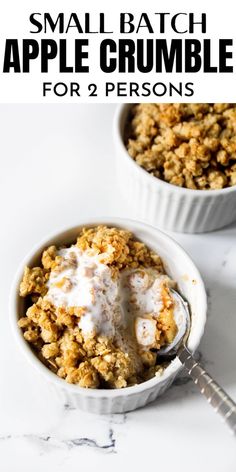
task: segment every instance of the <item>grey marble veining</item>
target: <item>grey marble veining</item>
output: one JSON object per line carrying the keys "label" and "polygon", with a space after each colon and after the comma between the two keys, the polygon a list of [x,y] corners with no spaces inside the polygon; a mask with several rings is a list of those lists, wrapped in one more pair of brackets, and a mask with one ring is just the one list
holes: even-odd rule
{"label": "grey marble veining", "polygon": [[107,441],[103,443],[99,443],[96,439],[85,437],[75,437],[71,438],[63,439],[62,440],[55,436],[35,434],[29,433],[28,434],[14,435],[9,434],[4,436],[0,436],[0,442],[16,442],[20,440],[24,440],[29,443],[32,442],[38,447],[42,448],[44,453],[46,453],[55,449],[69,449],[80,447],[88,447],[97,449],[106,452],[112,453],[116,453],[116,441],[114,437],[114,432],[112,428],[109,428]]}

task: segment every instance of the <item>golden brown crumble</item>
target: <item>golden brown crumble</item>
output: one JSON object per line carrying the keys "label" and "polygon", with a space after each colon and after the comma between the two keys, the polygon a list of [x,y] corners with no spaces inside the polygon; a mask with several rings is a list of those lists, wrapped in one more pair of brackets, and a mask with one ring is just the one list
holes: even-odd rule
{"label": "golden brown crumble", "polygon": [[197,103],[177,104],[137,104],[132,107],[130,121],[127,126],[126,144],[130,156],[142,167],[151,174],[172,184],[183,187],[202,190],[211,189],[220,189],[231,186],[236,185],[236,104],[204,103]]}
{"label": "golden brown crumble", "polygon": [[26,266],[24,273],[23,279],[20,286],[20,296],[24,297],[28,295],[33,293],[42,295],[46,293],[46,289],[45,282],[46,284],[47,275],[43,268],[39,267],[35,267],[31,269],[30,269]]}
{"label": "golden brown crumble", "polygon": [[[163,309],[156,322],[156,340],[153,349],[144,349],[131,337],[127,335],[126,327],[119,334],[119,339],[111,339],[103,335],[94,335],[88,338],[84,336],[78,324],[85,311],[84,307],[72,307],[54,306],[47,298],[47,282],[52,270],[60,272],[65,265],[62,261],[55,246],[51,246],[42,253],[42,267],[26,268],[20,287],[20,297],[26,297],[28,309],[24,315],[19,320],[18,325],[23,331],[24,338],[30,343],[42,362],[60,377],[71,383],[75,383],[82,387],[95,388],[120,388],[139,383],[152,377],[163,371],[164,365],[158,364],[158,348],[167,343],[172,341],[176,334],[177,329],[173,315],[173,305],[168,290],[163,281]],[[119,271],[148,268],[152,268],[164,275],[164,269],[160,257],[141,242],[136,240],[130,232],[116,228],[109,228],[104,226],[89,228],[84,228],[79,235],[76,243],[77,247],[84,251],[91,250],[100,256],[102,263],[108,265],[116,276]],[[75,261],[72,252],[69,259],[66,263],[74,265]],[[124,345],[123,341],[128,336],[129,342]]]}

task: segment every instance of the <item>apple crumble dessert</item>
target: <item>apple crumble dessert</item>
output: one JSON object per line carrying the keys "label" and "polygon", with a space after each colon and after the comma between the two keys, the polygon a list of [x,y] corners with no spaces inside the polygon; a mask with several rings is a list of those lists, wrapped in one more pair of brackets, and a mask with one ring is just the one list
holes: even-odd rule
{"label": "apple crumble dessert", "polygon": [[103,226],[82,229],[75,244],[63,247],[50,246],[43,252],[40,267],[26,268],[20,287],[20,296],[27,299],[25,304],[28,308],[18,322],[25,338],[31,345],[42,362],[60,377],[71,383],[77,384],[82,387],[99,388],[119,388],[137,384],[161,373],[165,367],[158,360],[158,350],[163,346],[172,342],[178,330],[178,323],[175,318],[175,302],[170,290],[176,284],[165,273],[161,258],[143,243],[135,239],[132,233],[125,230]]}
{"label": "apple crumble dessert", "polygon": [[132,106],[130,119],[127,124],[125,140],[129,155],[143,168],[153,176],[175,185],[197,190],[218,189],[236,185],[236,104],[204,103],[182,103],[160,104],[137,104]]}

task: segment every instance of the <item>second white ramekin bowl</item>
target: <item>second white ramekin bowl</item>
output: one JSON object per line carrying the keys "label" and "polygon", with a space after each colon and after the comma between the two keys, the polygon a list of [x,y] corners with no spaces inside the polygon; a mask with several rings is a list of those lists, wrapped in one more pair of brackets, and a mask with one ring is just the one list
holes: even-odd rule
{"label": "second white ramekin bowl", "polygon": [[139,166],[129,155],[124,144],[124,130],[130,109],[130,104],[123,105],[118,105],[115,115],[113,132],[116,154],[116,163],[118,179],[121,191],[129,206],[132,211],[134,218],[141,219],[152,225],[172,231],[191,233],[198,233],[212,231],[227,225],[236,220],[236,186],[231,187],[219,190],[193,190],[172,185],[153,176]]}
{"label": "second white ramekin bowl", "polygon": [[49,370],[36,356],[29,345],[25,340],[22,333],[17,324],[18,319],[26,313],[25,300],[19,297],[19,285],[22,278],[25,265],[32,266],[39,264],[42,251],[47,247],[53,244],[57,245],[70,244],[75,241],[82,227],[102,224],[124,228],[133,232],[136,237],[145,243],[160,255],[164,263],[167,272],[178,284],[179,289],[188,301],[190,305],[192,317],[192,322],[188,344],[190,350],[195,351],[203,334],[206,318],[206,295],[203,282],[199,273],[191,259],[177,243],[163,233],[148,225],[127,219],[113,218],[101,218],[78,222],[78,226],[50,236],[35,247],[22,262],[13,284],[10,299],[10,314],[13,331],[19,345],[27,359],[38,372],[52,385],[62,401],[80,409],[100,414],[109,413],[120,413],[139,408],[154,400],[164,392],[172,383],[181,368],[181,363],[177,358],[171,362],[160,377],[156,377],[139,385],[121,389],[106,390],[102,389],[87,389],[67,383]]}

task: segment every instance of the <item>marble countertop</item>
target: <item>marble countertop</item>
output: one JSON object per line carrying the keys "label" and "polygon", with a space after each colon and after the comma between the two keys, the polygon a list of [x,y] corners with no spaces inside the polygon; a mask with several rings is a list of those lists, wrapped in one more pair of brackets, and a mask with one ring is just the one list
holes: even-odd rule
{"label": "marble countertop", "polygon": [[[236,452],[235,439],[184,373],[161,398],[141,410],[119,415],[98,416],[76,410],[69,404],[61,404],[30,365],[26,363],[13,338],[8,319],[8,302],[10,286],[19,262],[31,247],[47,234],[64,226],[72,226],[82,217],[103,215],[132,217],[116,186],[111,126],[115,105],[18,105],[0,105],[0,123],[1,129],[0,152],[1,171],[0,176],[1,224],[0,238],[1,306],[0,356],[1,362],[0,391],[0,458],[4,472],[25,471],[90,472],[98,470],[115,472],[123,468],[141,471],[149,464],[154,471],[160,469],[196,472],[207,468],[216,472],[230,472],[235,470]],[[206,330],[199,349],[200,358],[211,374],[236,399],[236,227],[236,223],[222,230],[202,235],[171,234],[187,250],[201,271],[207,287],[209,308]]]}

